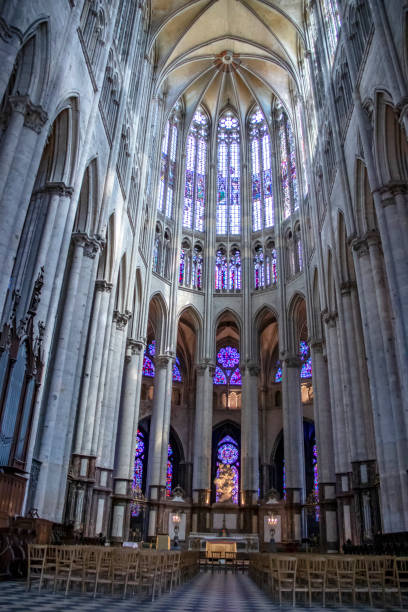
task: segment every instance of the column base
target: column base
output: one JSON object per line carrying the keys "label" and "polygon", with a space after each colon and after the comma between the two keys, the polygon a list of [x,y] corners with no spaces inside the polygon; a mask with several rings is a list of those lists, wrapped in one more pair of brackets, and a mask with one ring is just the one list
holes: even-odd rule
{"label": "column base", "polygon": [[330,553],[334,552],[338,552],[339,548],[338,536],[337,517],[336,483],[319,483],[319,504],[320,518],[319,522],[320,540],[320,549],[324,552]]}

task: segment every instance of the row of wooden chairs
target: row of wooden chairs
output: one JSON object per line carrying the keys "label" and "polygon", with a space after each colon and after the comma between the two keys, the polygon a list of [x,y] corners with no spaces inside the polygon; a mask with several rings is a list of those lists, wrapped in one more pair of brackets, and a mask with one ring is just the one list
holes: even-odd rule
{"label": "row of wooden chairs", "polygon": [[64,588],[65,594],[76,588],[83,592],[92,592],[94,597],[101,591],[115,593],[120,592],[124,598],[129,592],[150,595],[152,600],[166,591],[171,591],[175,587],[198,571],[198,557],[196,553],[173,551],[136,550],[131,548],[115,548],[81,545],[75,546],[30,545],[28,551],[27,589],[31,589],[34,582],[38,582],[39,591],[46,584],[52,587],[54,591]]}
{"label": "row of wooden chairs", "polygon": [[335,598],[342,605],[344,599],[349,599],[354,607],[358,598],[359,602],[364,598],[372,606],[379,601],[385,605],[387,600],[396,601],[401,607],[407,602],[408,590],[408,557],[323,555],[290,555],[257,553],[250,558],[249,573],[252,578],[282,604],[285,597],[291,598],[292,606],[296,605],[297,594],[301,596],[311,605],[314,599],[319,599],[324,607],[329,596]]}
{"label": "row of wooden chairs", "polygon": [[200,558],[200,569],[204,570],[219,571],[223,570],[236,572],[239,571],[243,572],[247,570],[248,566],[248,560],[238,553],[226,551],[224,552],[218,552],[214,552],[208,553]]}

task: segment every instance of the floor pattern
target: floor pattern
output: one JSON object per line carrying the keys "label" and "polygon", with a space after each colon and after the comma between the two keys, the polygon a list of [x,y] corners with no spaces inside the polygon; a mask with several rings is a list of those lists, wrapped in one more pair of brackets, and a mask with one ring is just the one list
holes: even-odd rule
{"label": "floor pattern", "polygon": [[[188,583],[152,602],[142,602],[136,598],[121,599],[100,594],[95,600],[89,594],[69,594],[66,598],[60,593],[55,594],[45,589],[39,593],[34,586],[30,592],[25,591],[25,584],[21,582],[0,582],[0,610],[6,612],[91,612],[113,610],[123,612],[268,612],[281,609],[290,610],[295,609],[288,605],[281,608],[257,587],[247,575],[222,572],[218,573],[201,573]],[[363,612],[373,609],[361,606],[357,608],[335,606],[336,612],[344,612],[357,609]],[[315,612],[323,610],[323,608],[315,606],[307,609]],[[395,612],[399,609],[393,606],[387,609]],[[302,605],[298,604],[296,610],[302,609]]]}

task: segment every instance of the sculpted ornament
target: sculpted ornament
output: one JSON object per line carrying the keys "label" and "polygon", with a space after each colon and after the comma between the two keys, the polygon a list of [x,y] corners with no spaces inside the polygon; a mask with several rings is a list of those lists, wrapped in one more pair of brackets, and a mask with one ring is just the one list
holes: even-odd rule
{"label": "sculpted ornament", "polygon": [[234,473],[230,465],[226,464],[219,464],[218,474],[214,481],[219,498],[220,503],[233,502],[234,474]]}

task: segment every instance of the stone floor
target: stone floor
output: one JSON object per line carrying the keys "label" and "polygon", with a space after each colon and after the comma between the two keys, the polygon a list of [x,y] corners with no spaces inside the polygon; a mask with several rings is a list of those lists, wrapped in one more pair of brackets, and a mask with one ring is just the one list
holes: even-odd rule
{"label": "stone floor", "polygon": [[[6,612],[91,612],[95,611],[170,612],[268,612],[281,609],[275,604],[246,575],[221,572],[217,573],[201,573],[190,582],[167,594],[154,602],[141,602],[136,598],[123,599],[101,595],[94,599],[90,595],[71,594],[66,598],[60,593],[55,594],[45,589],[39,593],[34,587],[31,592],[26,592],[24,582],[0,582],[0,610]],[[357,609],[363,612],[373,609],[362,606],[357,607],[337,606],[333,609],[339,612]],[[307,609],[313,611],[324,610],[315,606]],[[399,608],[393,606],[387,609],[396,612]],[[292,606],[285,606],[284,610],[292,610]],[[303,605],[298,605],[296,609],[301,609]]]}

